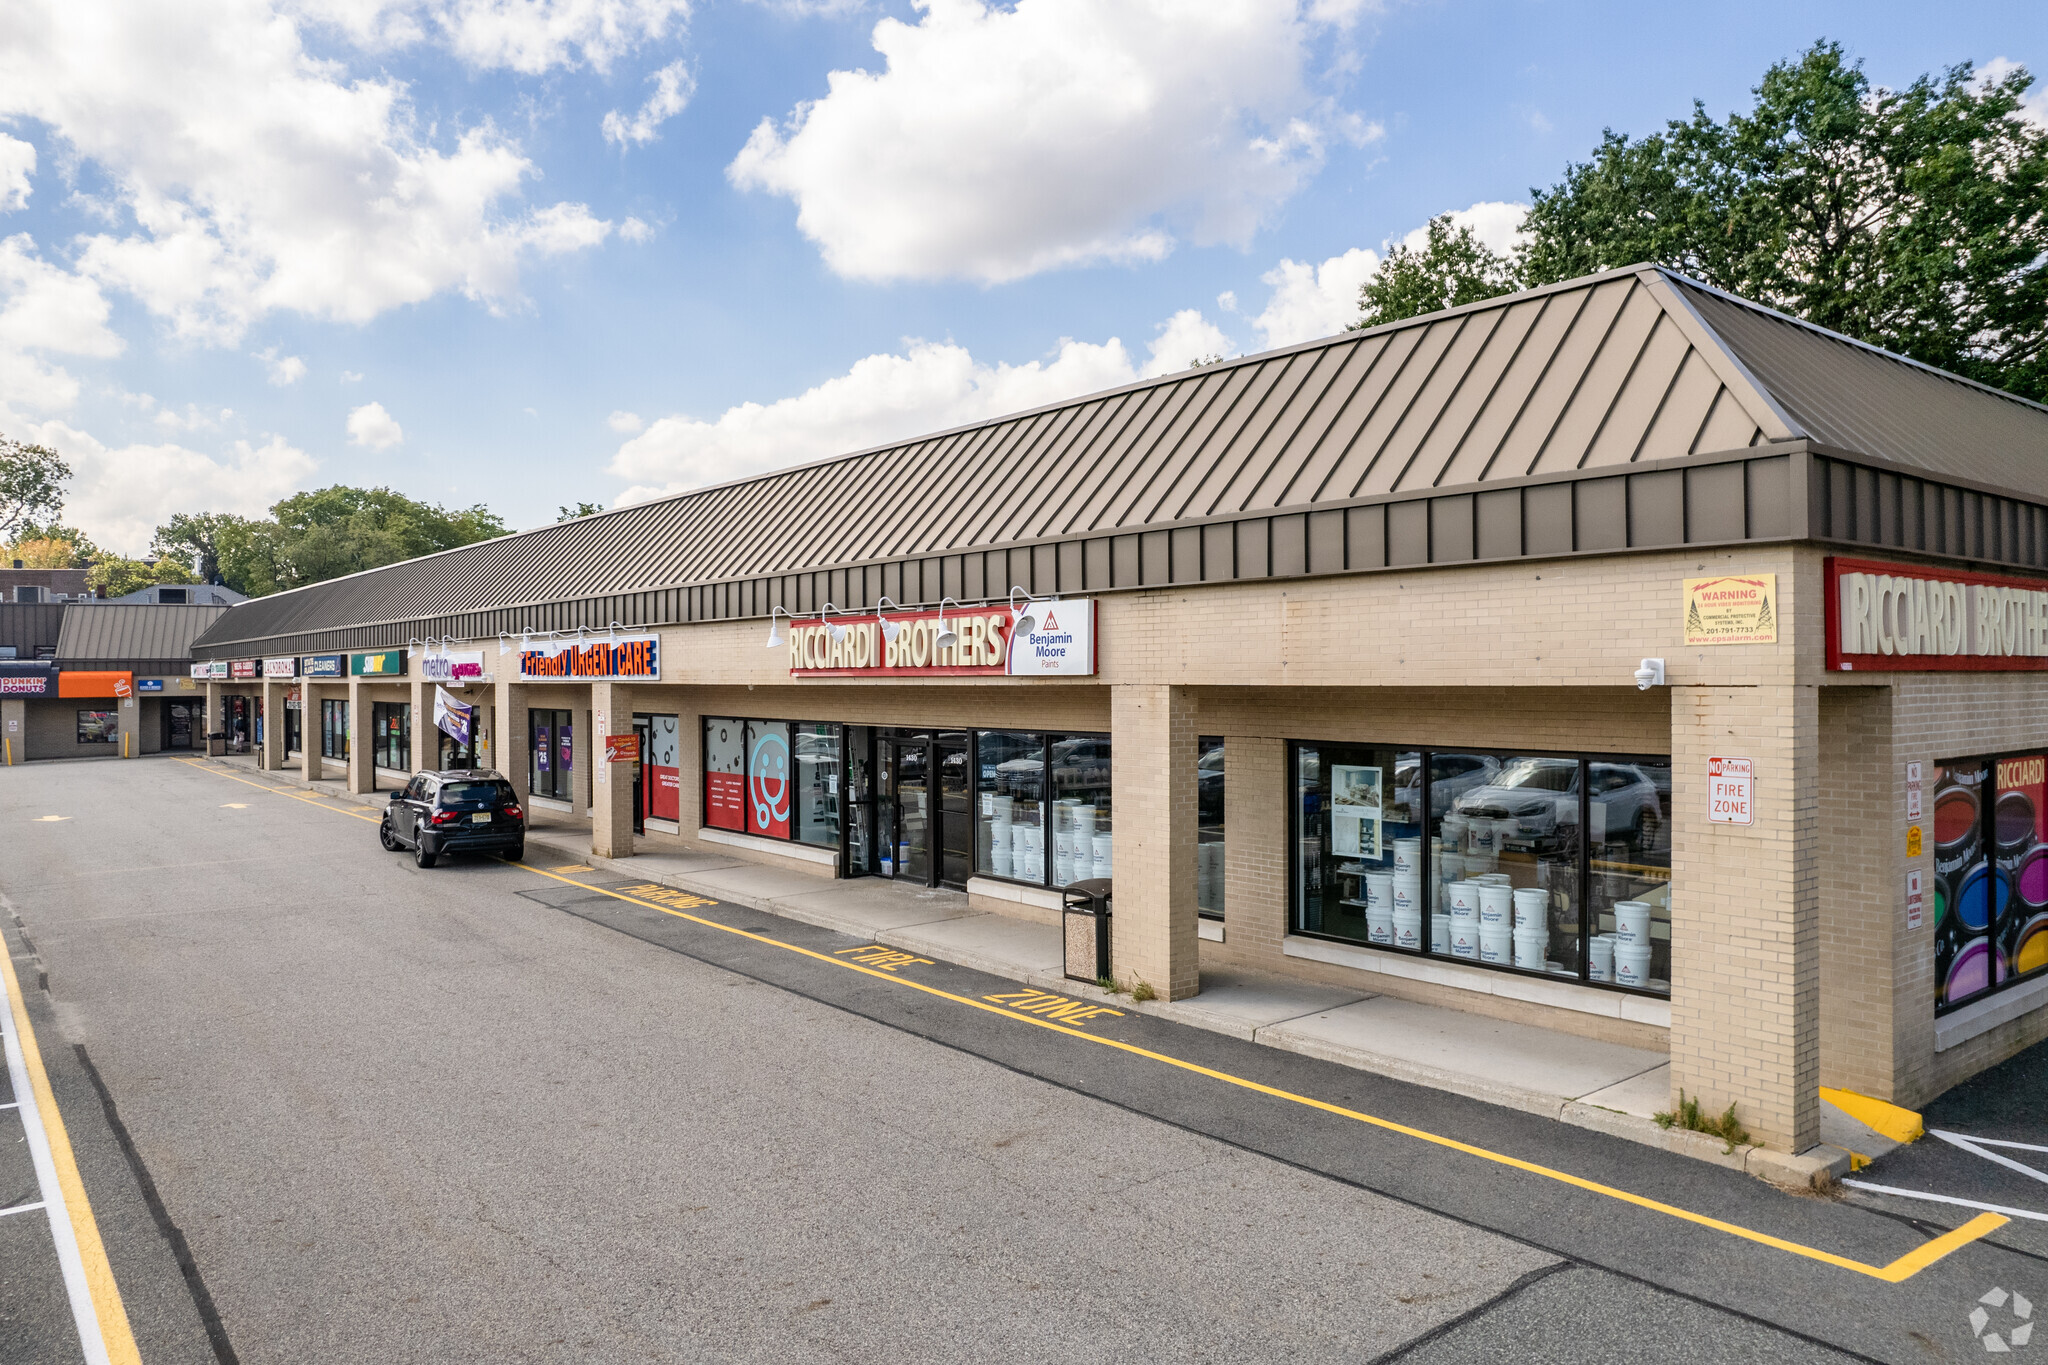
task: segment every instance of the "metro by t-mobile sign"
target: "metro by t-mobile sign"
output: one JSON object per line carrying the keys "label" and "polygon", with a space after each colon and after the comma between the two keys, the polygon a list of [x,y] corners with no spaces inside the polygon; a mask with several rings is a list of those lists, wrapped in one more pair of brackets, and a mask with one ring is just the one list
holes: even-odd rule
{"label": "metro by t-mobile sign", "polygon": [[[1008,607],[989,607],[892,614],[886,620],[897,628],[893,641],[874,616],[795,622],[789,626],[790,674],[797,676],[844,677],[966,676],[1093,676],[1096,671],[1095,602],[1091,599],[1033,602],[1027,612],[1029,627],[1020,637]],[[950,643],[939,643],[948,630],[954,638]],[[832,625],[843,630],[835,640]]]}

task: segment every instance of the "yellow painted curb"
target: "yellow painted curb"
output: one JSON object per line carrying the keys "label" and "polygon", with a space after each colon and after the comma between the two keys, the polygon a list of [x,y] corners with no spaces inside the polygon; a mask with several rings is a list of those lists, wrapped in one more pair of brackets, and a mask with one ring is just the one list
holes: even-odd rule
{"label": "yellow painted curb", "polygon": [[1848,1091],[1823,1087],[1819,1092],[1822,1099],[1877,1132],[1899,1143],[1911,1143],[1925,1134],[1920,1114],[1880,1100]]}

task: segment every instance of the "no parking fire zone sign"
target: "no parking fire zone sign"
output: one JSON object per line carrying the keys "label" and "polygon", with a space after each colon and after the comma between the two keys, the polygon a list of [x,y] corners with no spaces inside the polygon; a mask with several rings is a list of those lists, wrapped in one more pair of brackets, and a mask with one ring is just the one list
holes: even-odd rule
{"label": "no parking fire zone sign", "polygon": [[1709,821],[1749,826],[1753,825],[1755,812],[1754,765],[1750,758],[1710,757],[1708,761]]}

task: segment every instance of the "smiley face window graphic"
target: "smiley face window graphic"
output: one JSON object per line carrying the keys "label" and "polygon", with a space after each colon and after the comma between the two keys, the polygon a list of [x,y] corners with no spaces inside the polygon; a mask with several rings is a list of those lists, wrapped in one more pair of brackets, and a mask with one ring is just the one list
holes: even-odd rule
{"label": "smiley face window graphic", "polygon": [[776,728],[758,735],[748,763],[748,792],[757,828],[778,833],[786,831],[790,812],[791,782],[791,757],[787,738]]}

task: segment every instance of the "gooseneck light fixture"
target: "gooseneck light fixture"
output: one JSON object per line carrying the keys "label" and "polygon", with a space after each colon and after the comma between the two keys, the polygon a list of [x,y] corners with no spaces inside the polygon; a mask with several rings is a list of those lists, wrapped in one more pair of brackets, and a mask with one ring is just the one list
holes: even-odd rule
{"label": "gooseneck light fixture", "polygon": [[784,608],[778,605],[771,609],[771,619],[770,630],[765,644],[766,648],[773,649],[782,647],[785,642],[778,630],[776,617],[778,613],[783,616],[788,616],[793,622],[796,618]]}
{"label": "gooseneck light fixture", "polygon": [[[1013,586],[1008,597],[1009,608],[1013,619],[1013,636],[1028,634],[1037,621],[1031,610],[1033,604],[1041,601],[1054,602],[1058,600],[1057,595],[1042,597],[1034,596],[1021,586]],[[1020,594],[1025,598],[1025,606],[1021,611],[1015,601]]]}
{"label": "gooseneck light fixture", "polygon": [[881,604],[885,603],[901,611],[902,607],[892,599],[886,596],[878,597],[876,614],[884,640],[892,644],[896,640],[902,629],[900,623],[888,619],[884,613]]}
{"label": "gooseneck light fixture", "polygon": [[828,618],[833,613],[846,614],[843,609],[828,601],[820,609],[820,620],[825,626],[829,639],[835,643],[843,641],[847,634],[847,627]]}
{"label": "gooseneck light fixture", "polygon": [[947,622],[944,613],[945,605],[950,602],[955,606],[964,609],[964,603],[950,597],[942,597],[939,609],[938,632],[933,642],[935,649],[948,649],[957,645],[959,638],[957,630]]}

